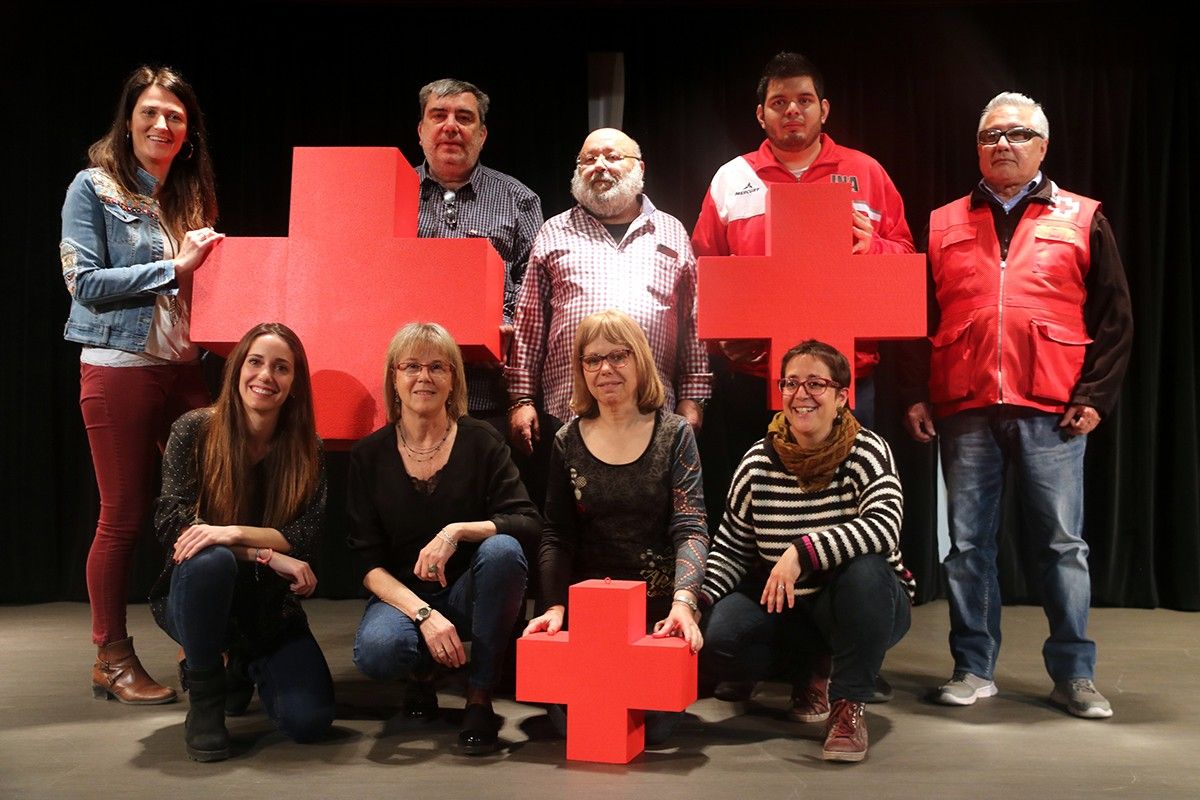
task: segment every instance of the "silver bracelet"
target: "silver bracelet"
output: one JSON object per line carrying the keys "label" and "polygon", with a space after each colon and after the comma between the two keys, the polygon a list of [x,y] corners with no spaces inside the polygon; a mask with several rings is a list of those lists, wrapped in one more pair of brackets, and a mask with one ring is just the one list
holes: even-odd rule
{"label": "silver bracelet", "polygon": [[451,546],[453,550],[456,550],[458,544],[452,536],[443,529],[435,535]]}
{"label": "silver bracelet", "polygon": [[675,595],[673,598],[673,602],[683,604],[690,608],[695,613],[700,613],[700,609],[697,602],[683,595]]}

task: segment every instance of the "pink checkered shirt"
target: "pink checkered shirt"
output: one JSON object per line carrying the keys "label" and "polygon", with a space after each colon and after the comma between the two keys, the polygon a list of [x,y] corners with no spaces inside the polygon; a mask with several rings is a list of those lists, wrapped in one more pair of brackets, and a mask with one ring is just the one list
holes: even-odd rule
{"label": "pink checkered shirt", "polygon": [[506,370],[510,394],[537,396],[540,388],[546,412],[565,422],[574,417],[568,406],[572,389],[572,362],[576,327],[585,316],[614,307],[630,315],[645,331],[667,394],[667,409],[674,410],[677,398],[702,399],[711,396],[711,375],[707,355],[696,334],[696,265],[688,234],[677,219],[660,211],[643,194],[641,215],[632,222],[619,244],[597,219],[579,205],[546,221],[536,237],[517,302],[514,339]]}

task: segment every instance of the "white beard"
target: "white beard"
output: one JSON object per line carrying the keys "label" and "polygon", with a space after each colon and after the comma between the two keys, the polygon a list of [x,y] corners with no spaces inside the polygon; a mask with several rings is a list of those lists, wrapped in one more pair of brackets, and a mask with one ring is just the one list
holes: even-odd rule
{"label": "white beard", "polygon": [[588,211],[601,220],[615,217],[627,211],[635,203],[642,192],[644,184],[641,169],[633,169],[606,190],[598,192],[593,189],[589,183],[585,182],[579,170],[574,173],[571,182],[571,192],[574,199]]}

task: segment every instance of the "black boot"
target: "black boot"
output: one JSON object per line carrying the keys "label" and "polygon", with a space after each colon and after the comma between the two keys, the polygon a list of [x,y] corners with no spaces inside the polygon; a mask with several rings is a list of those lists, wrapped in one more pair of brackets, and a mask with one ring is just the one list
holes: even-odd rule
{"label": "black boot", "polygon": [[188,667],[186,671],[189,689],[190,705],[185,724],[185,738],[187,753],[192,760],[206,762],[225,760],[230,756],[229,736],[225,726],[226,675],[224,668],[196,669]]}
{"label": "black boot", "polygon": [[246,713],[247,708],[254,694],[255,686],[248,673],[249,661],[241,651],[235,648],[231,648],[228,654],[226,664],[226,699],[224,704],[226,716],[240,716]]}

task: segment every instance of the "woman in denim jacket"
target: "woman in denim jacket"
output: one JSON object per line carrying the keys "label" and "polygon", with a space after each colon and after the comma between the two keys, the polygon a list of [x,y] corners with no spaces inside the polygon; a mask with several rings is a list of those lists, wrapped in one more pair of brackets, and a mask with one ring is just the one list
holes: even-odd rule
{"label": "woman in denim jacket", "polygon": [[135,541],[155,495],[155,457],[178,414],[208,403],[195,346],[188,337],[191,276],[222,236],[210,227],[217,217],[214,184],[201,113],[192,88],[173,69],[142,66],[126,79],[111,128],[88,152],[90,167],[77,175],[69,187],[62,212],[63,232],[60,248],[63,277],[72,302],[64,338],[82,344],[80,405],[89,440],[100,496],[100,516],[86,566],[94,643],[100,648],[92,672],[93,695],[134,704],[168,703],[176,699],[175,690],[156,683],[142,668],[127,633],[125,600]]}

